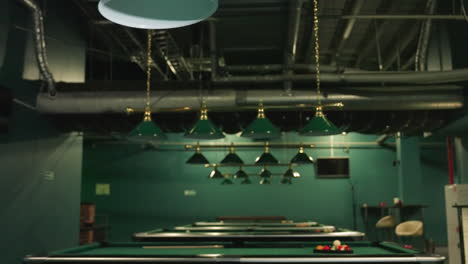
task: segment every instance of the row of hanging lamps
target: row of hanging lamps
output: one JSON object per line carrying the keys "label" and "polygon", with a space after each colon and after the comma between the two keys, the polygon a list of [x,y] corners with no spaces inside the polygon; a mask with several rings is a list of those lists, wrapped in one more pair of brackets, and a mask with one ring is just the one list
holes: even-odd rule
{"label": "row of hanging lamps", "polygon": [[185,138],[200,139],[207,140],[220,139],[225,137],[221,130],[217,127],[209,120],[208,115],[208,111],[205,103],[203,101],[200,113],[200,117],[192,129],[191,129],[185,133]]}
{"label": "row of hanging lamps", "polygon": [[209,162],[206,158],[201,152],[201,149],[199,144],[197,141],[197,145],[195,151],[195,153],[185,162],[188,164],[198,164],[200,165],[209,164]]}
{"label": "row of hanging lamps", "polygon": [[[224,165],[241,165],[245,162],[239,157],[235,151],[234,143],[231,143],[228,154],[220,163]],[[260,165],[265,164],[279,164],[278,160],[271,154],[268,141],[265,145],[265,150],[260,156],[256,158],[256,164]],[[196,164],[200,165],[209,164],[209,162],[206,158],[201,152],[199,142],[196,144],[195,153],[185,162],[188,164]],[[291,159],[290,163],[297,164],[314,164],[313,158],[306,154],[303,146],[301,146],[298,153]]]}
{"label": "row of hanging lamps", "polygon": [[256,164],[277,164],[280,162],[270,153],[270,149],[269,144],[267,141],[265,144],[264,154],[263,152],[259,157],[256,158],[255,163]]}
{"label": "row of hanging lamps", "polygon": [[140,0],[136,1],[122,0],[101,0],[98,6],[98,10],[104,17],[113,22],[122,25],[135,28],[150,29],[165,29],[181,27],[191,25],[199,22],[211,16],[218,8],[218,0],[198,0],[194,1],[180,0]]}
{"label": "row of hanging lamps", "polygon": [[256,119],[245,128],[241,134],[242,138],[243,137],[254,139],[269,139],[276,138],[280,136],[280,129],[273,124],[265,115],[265,111],[262,102],[260,102]]}
{"label": "row of hanging lamps", "polygon": [[314,8],[313,6],[314,26],[315,52],[316,74],[316,81],[317,103],[315,116],[304,127],[299,133],[306,136],[322,136],[335,135],[340,133],[340,130],[332,123],[327,119],[323,112],[323,108],[321,98],[320,66],[320,56],[319,35],[318,0],[313,0]]}
{"label": "row of hanging lamps", "polygon": [[150,104],[151,96],[151,70],[152,60],[151,56],[152,50],[152,30],[147,30],[147,69],[146,92],[144,118],[142,122],[134,129],[128,134],[128,139],[132,141],[142,141],[161,140],[167,138],[160,128],[152,121],[151,114],[151,102]]}
{"label": "row of hanging lamps", "polygon": [[[280,182],[282,184],[292,184],[292,179],[300,177],[300,174],[292,169],[292,165],[290,163],[288,170],[284,173]],[[223,176],[221,172],[218,169],[216,165],[211,172],[209,178],[214,179],[219,179],[224,178],[221,184],[226,185],[233,184],[232,179],[227,175]],[[261,179],[260,184],[264,185],[271,184],[272,173],[268,170],[265,165],[259,174]],[[238,171],[234,175],[234,179],[242,179],[241,184],[251,184],[251,180],[247,173],[240,167]]]}

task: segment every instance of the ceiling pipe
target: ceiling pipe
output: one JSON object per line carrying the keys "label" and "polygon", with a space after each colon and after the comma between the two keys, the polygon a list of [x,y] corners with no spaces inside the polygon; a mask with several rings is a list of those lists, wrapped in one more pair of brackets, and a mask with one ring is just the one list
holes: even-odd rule
{"label": "ceiling pipe", "polygon": [[[463,95],[457,91],[448,93],[434,92],[387,94],[368,94],[364,96],[335,93],[331,93],[322,99],[323,104],[343,103],[344,107],[339,109],[346,110],[434,110],[458,109],[463,107]],[[39,112],[55,114],[71,114],[124,113],[128,107],[140,112],[144,106],[145,92],[120,91],[118,92],[60,92],[55,100],[50,100],[45,94],[39,94],[37,98],[37,107]],[[262,100],[266,108],[277,109],[289,109],[294,108],[308,110],[313,109],[317,94],[313,91],[296,91],[290,96],[284,96],[283,90],[244,90],[224,89],[222,90],[214,90],[203,95],[204,99],[212,111],[236,111],[254,109],[258,106],[258,102]],[[160,91],[151,98],[153,112],[169,112],[198,111],[200,106],[198,90],[168,90]]]}
{"label": "ceiling pipe", "polygon": [[358,15],[330,16],[324,16],[320,18],[325,19],[359,19],[382,20],[426,20],[430,19],[435,20],[459,20],[466,21],[466,17],[462,15],[436,15],[438,14],[430,15],[426,14],[404,15],[381,15],[377,14],[375,15]]}
{"label": "ceiling pipe", "polygon": [[34,32],[35,47],[36,55],[39,71],[41,75],[47,83],[47,87],[49,96],[54,97],[57,92],[55,86],[55,82],[52,74],[49,67],[48,62],[46,50],[46,45],[45,38],[43,17],[41,9],[37,3],[33,0],[18,0],[23,4],[28,8],[29,8],[32,13]]}
{"label": "ceiling pipe", "polygon": [[[302,10],[303,0],[295,0],[290,3],[289,25],[287,33],[286,51],[284,55],[284,61],[285,67],[284,74],[288,75],[293,74],[290,65],[295,64],[296,60],[297,50],[301,20],[301,14]],[[288,80],[284,82],[284,91],[286,95],[291,95],[293,86],[292,82]]]}
{"label": "ceiling pipe", "polygon": [[[431,34],[432,22],[433,20],[429,19],[422,24],[420,33],[416,52],[415,61],[416,71],[426,71],[427,67],[427,51]],[[428,0],[426,6],[426,12],[431,16],[435,11],[437,0]]]}
{"label": "ceiling pipe", "polygon": [[[278,72],[287,70],[300,71],[307,71],[313,73],[316,71],[316,64],[292,64],[288,65],[276,64],[267,64],[265,65],[228,65],[224,67],[227,71],[232,72]],[[363,70],[352,68],[347,68],[341,67],[337,65],[336,66],[326,65],[320,65],[320,71],[323,72],[335,73],[350,72],[366,72]]]}
{"label": "ceiling pipe", "polygon": [[[393,84],[444,84],[468,81],[468,68],[449,71],[419,72],[382,72],[346,73],[335,74],[331,73],[325,73],[321,74],[321,81],[324,83],[359,84],[376,84],[380,83]],[[294,81],[315,81],[315,76],[310,74],[304,74],[286,75],[268,75],[246,76],[239,76],[221,77],[214,80],[217,83],[244,83],[259,82],[264,83],[283,82],[287,80]]]}
{"label": "ceiling pipe", "polygon": [[209,23],[209,30],[210,52],[211,72],[211,79],[213,80],[217,78],[218,74],[218,59],[217,52],[216,29],[215,20],[211,20],[207,23]]}
{"label": "ceiling pipe", "polygon": [[[348,20],[344,29],[341,37],[335,50],[335,55],[332,59],[331,65],[332,63],[332,65],[336,64],[336,60],[340,55],[341,50],[342,51],[354,28],[355,22],[356,24],[356,20],[357,19],[353,18]],[[355,0],[353,6],[351,10],[351,16],[353,16],[358,15],[365,1],[361,0]]]}

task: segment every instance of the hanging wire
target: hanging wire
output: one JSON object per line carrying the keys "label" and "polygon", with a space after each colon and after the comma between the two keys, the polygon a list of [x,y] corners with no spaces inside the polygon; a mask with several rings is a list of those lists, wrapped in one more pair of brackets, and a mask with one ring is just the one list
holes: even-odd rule
{"label": "hanging wire", "polygon": [[152,51],[152,30],[148,30],[147,33],[147,39],[148,37],[147,44],[147,73],[146,92],[146,108],[150,108],[150,97],[151,77],[151,71],[152,57],[151,59]]}
{"label": "hanging wire", "polygon": [[147,70],[146,91],[146,97],[145,108],[144,121],[151,121],[151,105],[150,107],[151,96],[150,91],[151,93],[151,77],[152,57],[151,59],[152,53],[152,42],[153,30],[149,29],[151,30],[147,30]]}
{"label": "hanging wire", "polygon": [[313,8],[314,14],[314,28],[315,48],[315,52],[316,74],[316,82],[317,98],[317,102],[318,104],[317,109],[322,108],[321,93],[320,69],[320,65],[319,63],[320,59],[320,55],[319,50],[320,52],[319,39],[319,25],[318,10],[319,12],[318,5],[318,0],[314,0],[313,2],[314,6]]}

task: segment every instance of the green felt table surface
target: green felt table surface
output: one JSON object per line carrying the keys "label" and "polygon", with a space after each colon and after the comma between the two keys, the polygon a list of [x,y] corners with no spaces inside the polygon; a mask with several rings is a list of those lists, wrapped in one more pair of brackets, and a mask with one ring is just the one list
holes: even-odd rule
{"label": "green felt table surface", "polygon": [[[281,247],[280,244],[263,245],[259,247],[254,244],[240,247],[208,248],[146,248],[144,247],[160,246],[165,244],[145,243],[111,243],[107,245],[96,244],[55,252],[50,255],[58,255],[93,256],[162,256],[166,255],[177,256],[211,255],[213,254],[237,256],[315,256],[324,255],[321,253],[314,253],[314,250],[317,245],[328,245],[332,242],[311,242],[303,245],[285,244],[285,247]],[[394,244],[384,242],[377,244],[359,241],[361,242],[350,242],[345,243],[353,249],[352,255],[390,255],[394,256],[399,255],[418,254],[418,251],[403,248]],[[179,244],[183,246],[192,245],[201,245],[199,244]]]}

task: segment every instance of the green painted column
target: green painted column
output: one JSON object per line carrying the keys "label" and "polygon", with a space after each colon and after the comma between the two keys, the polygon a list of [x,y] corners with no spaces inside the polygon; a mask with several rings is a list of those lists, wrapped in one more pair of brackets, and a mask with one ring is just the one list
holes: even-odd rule
{"label": "green painted column", "polygon": [[406,137],[402,135],[398,135],[396,139],[397,159],[399,161],[398,170],[398,194],[403,203],[410,204],[420,204],[422,200],[422,191],[421,193],[422,183],[421,163],[420,156],[420,149],[419,144],[421,140],[417,137]]}

